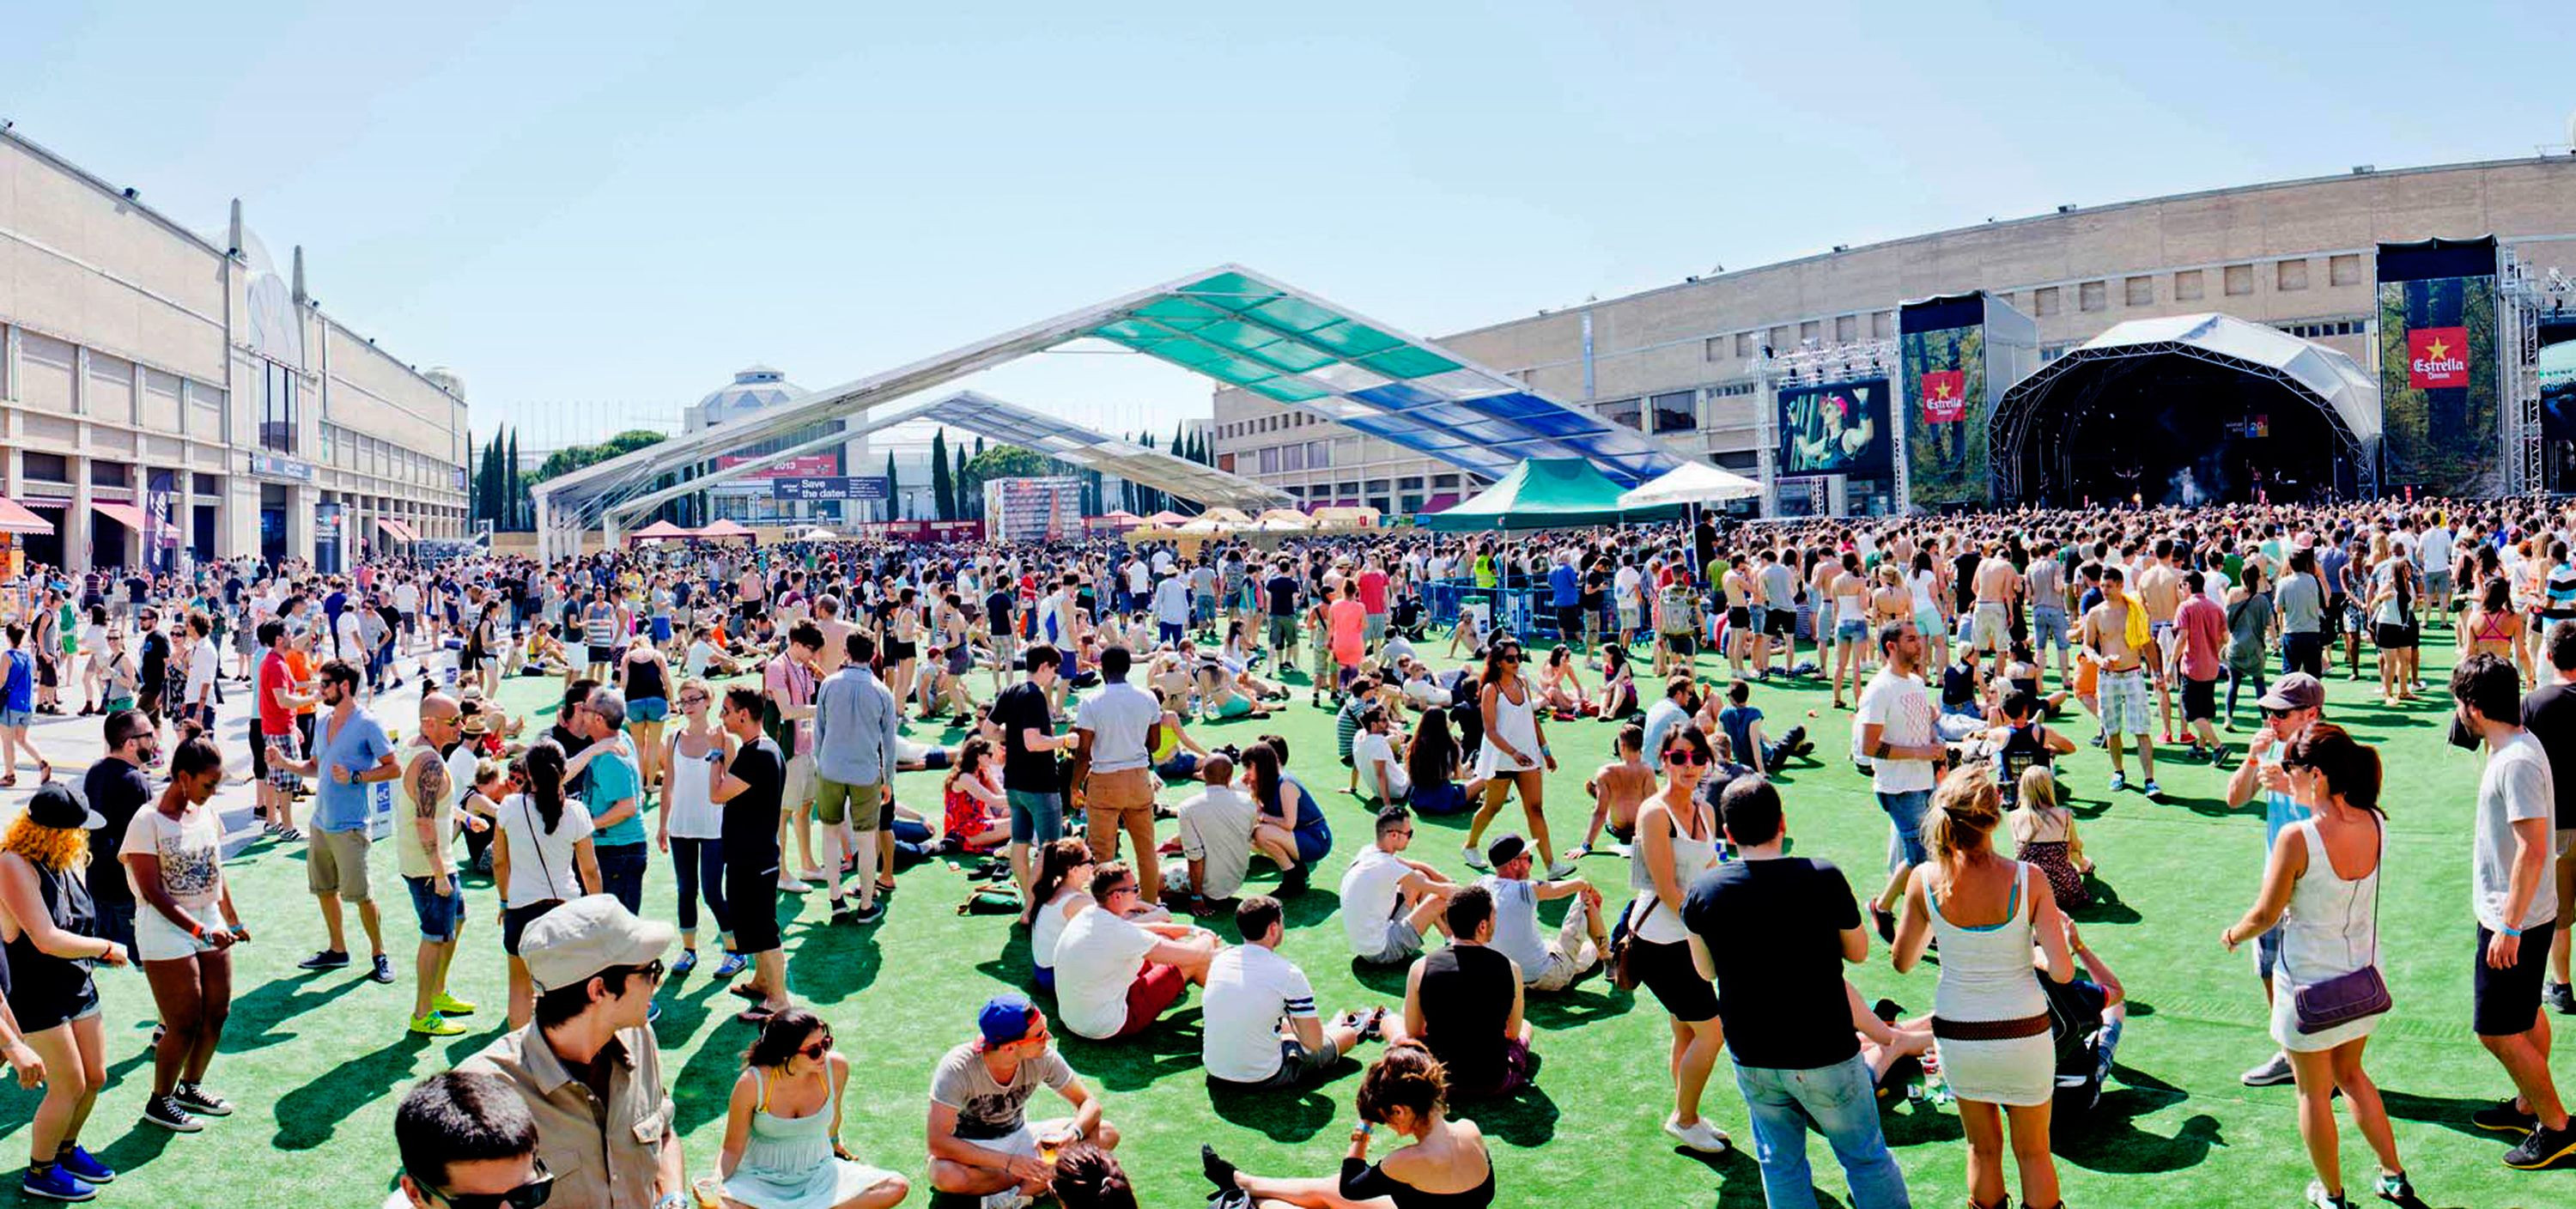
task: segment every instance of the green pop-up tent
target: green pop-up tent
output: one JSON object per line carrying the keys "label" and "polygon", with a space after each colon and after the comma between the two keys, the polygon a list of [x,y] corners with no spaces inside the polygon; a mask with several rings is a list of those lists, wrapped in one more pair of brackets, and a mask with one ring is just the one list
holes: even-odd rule
{"label": "green pop-up tent", "polygon": [[1586,460],[1578,458],[1528,459],[1492,486],[1471,499],[1422,519],[1421,526],[1437,531],[1522,530],[1613,524],[1626,520],[1661,520],[1680,515],[1677,505],[1623,511],[1618,501],[1624,489]]}

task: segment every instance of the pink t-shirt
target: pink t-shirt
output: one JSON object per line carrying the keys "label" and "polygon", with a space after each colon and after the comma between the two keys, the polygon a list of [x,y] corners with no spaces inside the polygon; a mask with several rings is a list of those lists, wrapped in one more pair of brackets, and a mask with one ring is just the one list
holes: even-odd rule
{"label": "pink t-shirt", "polygon": [[1388,575],[1379,569],[1371,568],[1358,575],[1357,585],[1361,603],[1368,614],[1383,614],[1389,612],[1387,596]]}
{"label": "pink t-shirt", "polygon": [[[812,673],[783,654],[770,660],[764,670],[764,687],[768,694],[782,707],[810,705],[815,683]],[[791,756],[811,754],[813,739],[813,722],[809,719],[790,723],[795,735],[794,749],[786,753]]]}
{"label": "pink t-shirt", "polygon": [[2224,608],[2204,594],[2191,594],[2177,610],[2175,621],[2177,640],[2182,643],[2182,663],[2185,676],[2194,681],[2210,681],[2218,678],[2222,668],[2222,653],[2229,637]]}
{"label": "pink t-shirt", "polygon": [[1327,610],[1333,654],[1336,662],[1344,666],[1355,666],[1361,662],[1365,651],[1364,632],[1367,611],[1358,600],[1343,598],[1333,602]]}

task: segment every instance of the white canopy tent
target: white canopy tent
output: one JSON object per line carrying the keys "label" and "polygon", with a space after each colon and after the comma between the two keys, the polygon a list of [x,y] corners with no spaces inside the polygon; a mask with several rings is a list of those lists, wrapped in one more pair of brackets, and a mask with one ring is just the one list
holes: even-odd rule
{"label": "white canopy tent", "polygon": [[1689,462],[1657,478],[1621,494],[1618,500],[1620,507],[1627,509],[1653,508],[1679,504],[1706,504],[1761,497],[1762,487],[1757,481],[1705,462]]}

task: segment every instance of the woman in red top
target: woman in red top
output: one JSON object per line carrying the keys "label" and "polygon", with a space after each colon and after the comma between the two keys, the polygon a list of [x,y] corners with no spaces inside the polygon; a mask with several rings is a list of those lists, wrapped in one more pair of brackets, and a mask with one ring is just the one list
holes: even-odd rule
{"label": "woman in red top", "polygon": [[1010,838],[1006,799],[999,780],[999,763],[992,757],[991,741],[981,734],[967,738],[944,784],[943,842],[964,853],[981,854],[996,850]]}

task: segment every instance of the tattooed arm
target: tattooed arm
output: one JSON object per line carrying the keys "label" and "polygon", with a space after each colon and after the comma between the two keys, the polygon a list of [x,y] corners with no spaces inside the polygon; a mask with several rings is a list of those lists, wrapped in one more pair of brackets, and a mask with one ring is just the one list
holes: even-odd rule
{"label": "tattooed arm", "polygon": [[416,750],[402,774],[413,804],[411,824],[429,857],[433,887],[442,896],[453,894],[454,887],[447,855],[449,837],[441,833],[439,814],[450,793],[450,777],[439,754],[433,749],[423,747]]}

